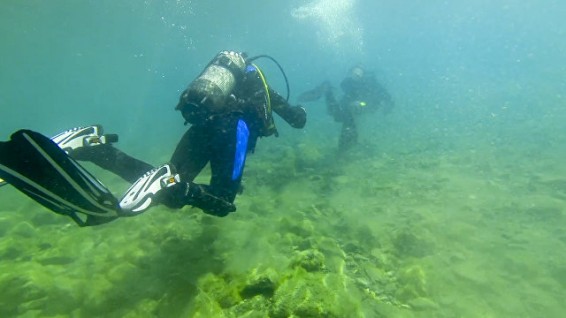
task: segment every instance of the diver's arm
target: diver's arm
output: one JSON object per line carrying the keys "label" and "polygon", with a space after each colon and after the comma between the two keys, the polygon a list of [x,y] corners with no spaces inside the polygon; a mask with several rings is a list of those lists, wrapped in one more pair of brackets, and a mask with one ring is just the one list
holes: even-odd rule
{"label": "diver's arm", "polygon": [[303,128],[306,123],[306,110],[300,105],[296,106],[292,106],[280,95],[273,90],[269,89],[272,110],[285,120],[288,124],[294,128]]}

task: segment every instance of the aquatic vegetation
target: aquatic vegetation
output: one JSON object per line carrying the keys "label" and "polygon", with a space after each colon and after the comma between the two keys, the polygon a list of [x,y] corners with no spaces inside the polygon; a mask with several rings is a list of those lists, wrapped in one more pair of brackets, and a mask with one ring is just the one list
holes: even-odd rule
{"label": "aquatic vegetation", "polygon": [[424,236],[418,236],[412,231],[408,229],[404,229],[396,234],[392,242],[396,252],[401,258],[408,257],[424,257],[432,252],[432,244],[428,242]]}
{"label": "aquatic vegetation", "polygon": [[[30,218],[20,213],[0,219],[0,232],[4,235],[0,243],[0,285],[5,291],[0,298],[2,316],[30,315],[43,316],[74,312],[79,316],[89,316],[101,312],[120,317],[166,316],[171,317],[300,317],[427,316],[460,312],[447,292],[467,285],[465,298],[508,280],[516,281],[521,273],[537,276],[532,264],[528,266],[502,254],[526,253],[524,246],[537,246],[527,253],[550,249],[544,242],[524,239],[524,235],[553,235],[535,228],[558,226],[563,218],[557,202],[533,196],[528,198],[537,205],[524,205],[520,199],[500,203],[498,196],[488,196],[493,188],[474,190],[474,198],[451,189],[463,181],[440,174],[436,178],[422,173],[419,166],[412,174],[404,170],[405,176],[384,176],[384,182],[394,182],[396,190],[379,186],[382,171],[367,169],[372,164],[359,165],[341,165],[337,172],[326,167],[320,171],[320,179],[311,177],[307,172],[296,172],[293,183],[284,183],[256,174],[247,179],[248,190],[238,200],[239,211],[227,218],[219,219],[204,215],[195,209],[188,208],[175,212],[162,208],[111,226],[83,231],[68,226],[55,216],[38,209],[29,211]],[[563,286],[563,265],[546,261],[550,269],[544,283],[559,289]],[[504,276],[483,277],[487,260],[490,266],[498,266],[510,272]],[[278,162],[268,162],[262,168],[280,167]],[[483,241],[502,244],[497,250]],[[558,235],[553,242],[563,245],[564,239]],[[438,200],[446,202],[450,209],[437,204]],[[419,181],[428,182],[433,179],[429,186],[421,186]],[[361,176],[376,176],[373,180]],[[442,196],[430,195],[442,191]],[[320,188],[327,181],[329,186]]]}
{"label": "aquatic vegetation", "polygon": [[230,277],[224,277],[208,273],[198,281],[197,286],[201,292],[206,295],[206,298],[212,300],[222,308],[228,308],[233,306],[240,302],[242,298],[237,288]]}
{"label": "aquatic vegetation", "polygon": [[344,277],[334,274],[314,273],[310,273],[299,267],[292,276],[286,278],[275,292],[273,302],[273,306],[269,313],[271,317],[358,317],[360,314],[358,303],[345,289],[345,284]]}
{"label": "aquatic vegetation", "polygon": [[406,302],[413,299],[427,296],[427,287],[426,276],[424,271],[421,266],[414,265],[403,269],[399,273],[397,279],[400,286],[399,290],[397,292],[397,296],[400,301]]}
{"label": "aquatic vegetation", "polygon": [[296,149],[296,155],[297,166],[299,170],[312,169],[319,167],[325,158],[325,154],[321,150],[320,143],[300,143]]}
{"label": "aquatic vegetation", "polygon": [[293,267],[298,267],[302,268],[308,272],[317,272],[325,270],[325,259],[324,255],[320,252],[314,249],[310,249],[298,252],[291,263]]}
{"label": "aquatic vegetation", "polygon": [[272,297],[274,293],[278,286],[279,276],[276,270],[272,268],[262,269],[255,268],[247,277],[244,285],[240,291],[240,295],[245,299],[251,298],[260,295],[266,298]]}

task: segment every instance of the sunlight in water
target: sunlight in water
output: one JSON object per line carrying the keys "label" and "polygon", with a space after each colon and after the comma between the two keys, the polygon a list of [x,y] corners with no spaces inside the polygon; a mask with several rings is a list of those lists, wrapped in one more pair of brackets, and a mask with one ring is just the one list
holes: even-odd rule
{"label": "sunlight in water", "polygon": [[322,45],[329,46],[336,48],[340,47],[341,49],[350,48],[359,53],[364,52],[363,29],[355,15],[355,11],[356,0],[316,0],[292,10],[291,14],[295,19],[309,21],[313,23],[317,26],[317,36]]}

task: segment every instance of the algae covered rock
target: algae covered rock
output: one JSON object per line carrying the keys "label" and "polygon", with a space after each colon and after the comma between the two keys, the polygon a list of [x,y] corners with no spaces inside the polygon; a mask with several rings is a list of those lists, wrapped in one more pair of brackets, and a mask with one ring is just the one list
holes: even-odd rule
{"label": "algae covered rock", "polygon": [[302,143],[298,145],[298,155],[296,156],[297,166],[301,169],[312,168],[317,167],[320,163],[324,156],[320,148],[318,143]]}
{"label": "algae covered rock", "polygon": [[274,269],[269,268],[264,270],[254,269],[248,277],[244,286],[240,291],[241,297],[246,299],[251,298],[258,295],[261,295],[267,298],[272,297],[277,287],[278,275]]}
{"label": "algae covered rock", "polygon": [[207,300],[215,302],[222,308],[227,308],[233,306],[242,300],[235,286],[223,277],[219,276],[210,273],[199,279],[198,287]]}
{"label": "algae covered rock", "polygon": [[267,318],[271,302],[262,296],[258,296],[243,301],[227,310],[223,316],[227,317],[242,318]]}
{"label": "algae covered rock", "polygon": [[304,219],[299,221],[295,218],[287,217],[287,216],[281,218],[278,222],[281,231],[288,232],[295,234],[301,237],[307,237],[312,236],[315,231],[314,225],[310,220]]}
{"label": "algae covered rock", "polygon": [[310,273],[298,268],[297,273],[284,281],[275,292],[273,299],[273,304],[269,316],[275,318],[300,317],[360,317],[358,304],[347,292],[344,287],[344,277],[334,274]]}
{"label": "algae covered rock", "polygon": [[313,249],[310,249],[298,252],[295,256],[292,262],[292,267],[299,267],[304,269],[309,272],[313,272],[322,271],[325,269],[325,256],[320,251]]}
{"label": "algae covered rock", "polygon": [[33,283],[30,279],[26,277],[2,275],[0,278],[0,286],[2,286],[2,295],[0,298],[0,316],[5,317],[15,317],[21,310],[22,303],[44,299],[48,296],[48,291],[45,289]]}
{"label": "algae covered rock", "polygon": [[417,265],[408,267],[399,273],[398,280],[400,287],[397,292],[397,298],[401,301],[405,303],[415,299],[427,296],[427,288],[426,275],[423,269]]}

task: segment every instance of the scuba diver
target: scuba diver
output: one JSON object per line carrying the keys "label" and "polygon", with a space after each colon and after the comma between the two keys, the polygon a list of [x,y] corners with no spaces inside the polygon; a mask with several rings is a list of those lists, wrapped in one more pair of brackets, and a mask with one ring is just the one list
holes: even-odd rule
{"label": "scuba diver", "polygon": [[334,90],[330,82],[326,81],[315,88],[299,95],[298,102],[312,102],[318,100],[324,95],[328,113],[333,117],[336,122],[342,123],[341,133],[339,139],[339,152],[342,153],[350,149],[353,145],[357,143],[358,135],[356,127],[355,117],[359,115],[365,115],[369,113],[373,113],[382,107],[384,112],[387,115],[395,105],[388,91],[375,79],[375,75],[371,72],[366,71],[362,66],[356,65],[350,69],[349,73],[342,81],[340,85],[343,92],[342,98],[338,101],[334,94]]}
{"label": "scuba diver", "polygon": [[[289,86],[287,81],[287,98],[281,96],[269,87],[261,70],[253,62],[259,58],[269,58],[279,67],[286,81],[286,77],[280,65],[270,56],[264,55],[248,58],[245,53],[222,51],[215,56],[196,79],[184,90],[176,107],[190,127],[180,140],[169,162],[156,168],[121,151],[112,145],[118,140],[117,136],[104,134],[101,126],[96,125],[68,130],[50,139],[36,132],[25,130],[16,131],[8,142],[0,142],[0,177],[34,200],[57,213],[69,216],[80,226],[89,226],[107,223],[120,217],[136,215],[157,204],[163,204],[171,208],[180,208],[186,205],[197,207],[209,214],[222,217],[236,210],[234,200],[241,187],[241,181],[247,153],[254,151],[258,138],[278,134],[274,122],[272,110],[294,128],[303,128],[306,122],[306,110],[300,106],[291,106],[288,102]],[[89,161],[106,170],[111,171],[132,184],[120,200],[116,199],[104,185],[78,164],[76,160]],[[210,184],[197,184],[192,181],[209,162],[211,170]]]}

